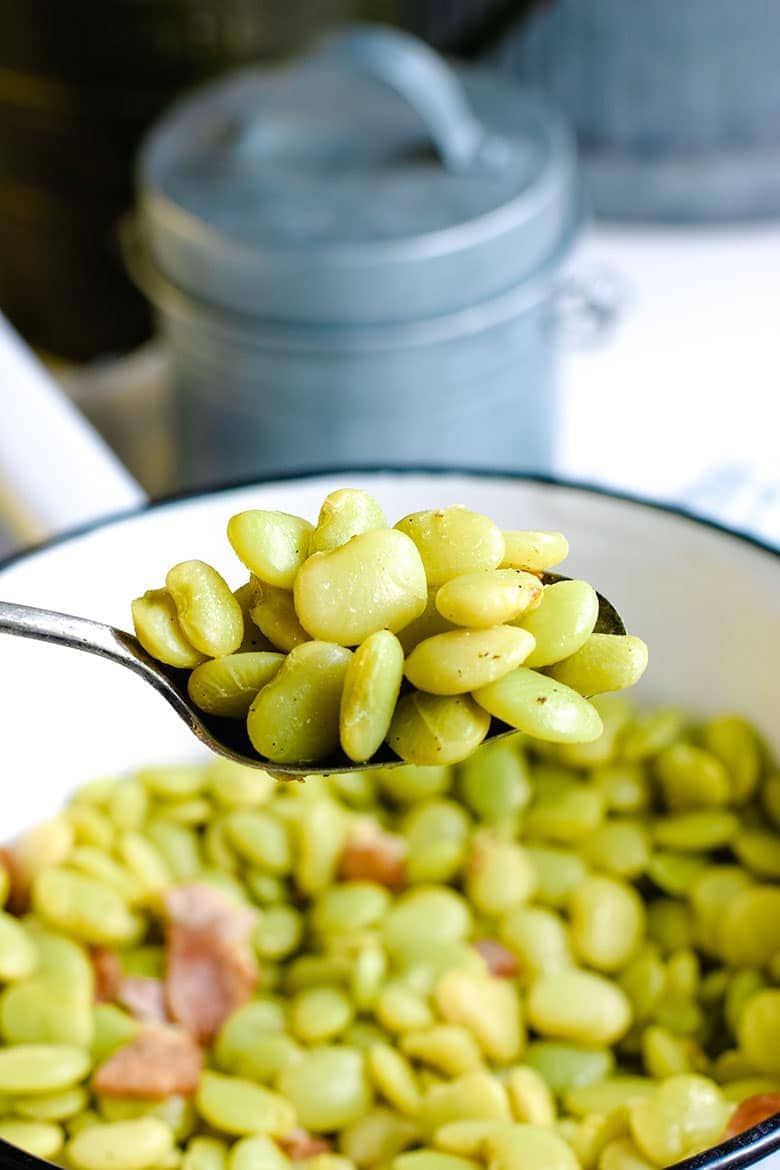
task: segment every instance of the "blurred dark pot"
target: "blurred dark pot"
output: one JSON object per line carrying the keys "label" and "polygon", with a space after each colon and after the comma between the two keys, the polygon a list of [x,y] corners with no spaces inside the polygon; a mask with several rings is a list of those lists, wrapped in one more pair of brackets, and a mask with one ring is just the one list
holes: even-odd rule
{"label": "blurred dark pot", "polygon": [[353,12],[351,0],[288,0],[283,4],[253,0],[111,0],[110,5],[89,0],[3,0],[0,55],[0,307],[33,345],[75,361],[133,346],[150,334],[151,322],[145,305],[126,277],[116,244],[116,222],[132,200],[132,166],[138,142],[148,126],[182,89],[237,64],[283,56],[330,23]]}
{"label": "blurred dark pot", "polygon": [[254,0],[112,0],[108,5],[102,0],[5,0],[3,7],[3,34],[0,46],[0,67],[82,84],[96,83],[143,88],[148,82],[171,90],[239,62],[287,55],[321,27],[345,16],[353,8],[342,0],[285,0],[284,4]]}

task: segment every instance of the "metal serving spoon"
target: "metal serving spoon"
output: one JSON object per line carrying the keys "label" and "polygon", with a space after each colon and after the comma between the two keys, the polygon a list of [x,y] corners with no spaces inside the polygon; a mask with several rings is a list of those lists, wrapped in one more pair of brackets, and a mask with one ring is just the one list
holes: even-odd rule
{"label": "metal serving spoon", "polygon": [[[338,773],[398,765],[402,762],[385,746],[366,764],[354,764],[343,752],[317,764],[294,765],[271,763],[256,753],[249,740],[244,720],[214,716],[203,712],[192,703],[187,691],[188,671],[160,663],[148,654],[135,636],[125,631],[87,619],[53,611],[0,601],[0,632],[62,645],[111,660],[139,675],[165,699],[198,739],[214,752],[245,765],[263,769],[277,776],[295,778],[309,775]],[[599,595],[599,611],[595,632],[625,635],[625,627],[618,613],[609,601]],[[493,718],[486,742],[514,732],[513,728]],[[557,574],[548,573],[543,576],[544,585],[568,579]]]}

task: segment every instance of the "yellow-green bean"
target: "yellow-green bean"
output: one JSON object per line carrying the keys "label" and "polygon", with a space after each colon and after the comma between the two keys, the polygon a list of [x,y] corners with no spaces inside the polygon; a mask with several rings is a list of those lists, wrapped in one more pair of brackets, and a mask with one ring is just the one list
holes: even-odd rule
{"label": "yellow-green bean", "polygon": [[421,691],[439,695],[456,695],[475,690],[499,679],[526,660],[534,647],[534,639],[530,633],[512,626],[500,625],[488,629],[456,630],[433,636],[418,643],[406,659],[404,672],[408,680]]}
{"label": "yellow-green bean", "polygon": [[395,527],[412,539],[419,550],[429,584],[434,587],[467,573],[496,569],[503,561],[505,549],[504,537],[495,524],[486,517],[460,506],[453,506],[444,509],[412,513],[398,522]]}
{"label": "yellow-green bean", "polygon": [[371,758],[382,744],[388,732],[402,683],[404,655],[400,642],[390,631],[382,629],[371,634],[356,650],[346,669],[341,700],[339,725],[341,746],[349,758],[357,763]]}
{"label": "yellow-green bean", "polygon": [[292,588],[296,573],[308,556],[313,527],[307,520],[282,512],[258,510],[250,510],[235,515],[230,519],[227,529],[228,538],[238,557],[253,575],[269,585],[285,589]]}
{"label": "yellow-green bean", "polygon": [[596,709],[574,690],[529,668],[520,666],[498,680],[474,692],[476,702],[492,715],[529,735],[559,743],[574,742],[586,742],[597,739],[602,731],[602,723]]}
{"label": "yellow-green bean", "polygon": [[489,714],[466,695],[442,696],[413,692],[399,699],[387,736],[387,742],[396,754],[406,762],[419,765],[443,765],[457,763],[471,755],[487,735],[490,724]]}
{"label": "yellow-green bean", "polygon": [[136,635],[144,649],[155,658],[171,666],[182,668],[193,668],[204,660],[205,655],[189,641],[181,624],[173,597],[167,589],[153,589],[145,592],[143,596],[134,600],[131,604],[132,618]]}
{"label": "yellow-green bean", "polygon": [[309,634],[303,628],[299,621],[295,610],[292,592],[261,582],[254,577],[251,582],[252,594],[252,603],[249,610],[252,621],[276,650],[288,653],[299,645],[310,640]]}
{"label": "yellow-green bean", "polygon": [[541,572],[558,564],[568,555],[569,548],[567,539],[559,532],[545,531],[524,531],[515,530],[503,532],[505,549],[502,565],[534,572]]}
{"label": "yellow-green bean", "polygon": [[526,660],[527,666],[536,667],[547,666],[570,657],[584,645],[592,633],[597,619],[599,606],[597,594],[591,585],[582,580],[567,580],[545,586],[540,605],[522,619],[522,627],[533,635],[536,644]]}
{"label": "yellow-green bean", "polygon": [[453,577],[435,592],[435,606],[441,616],[455,625],[472,628],[487,628],[507,622],[538,606],[542,598],[543,587],[536,575],[513,569],[494,569]]}
{"label": "yellow-green bean", "polygon": [[648,649],[646,643],[636,636],[592,633],[586,642],[568,658],[554,664],[548,670],[549,676],[583,695],[590,696],[623,689],[635,685],[646,669],[648,660]]}
{"label": "yellow-green bean", "polygon": [[[719,1141],[735,1103],[780,1090],[780,943],[770,782],[775,774],[754,732],[731,717],[696,726],[676,713],[636,721],[622,701],[598,706],[608,722],[605,742],[592,747],[506,739],[458,767],[407,767],[281,786],[259,771],[221,763],[145,768],[126,783],[111,776],[87,787],[69,807],[2,855],[11,908],[0,913],[0,1137],[45,1158],[82,1170],[287,1170],[385,1170],[392,1164],[436,1170],[653,1170]],[[169,953],[177,934],[165,912],[170,886],[200,884],[222,890],[242,908],[248,953],[240,959],[238,998],[209,1043],[197,1090],[159,1100],[94,1090],[90,1076],[157,1028],[120,1007],[106,979],[156,979],[175,1005]],[[234,977],[229,915],[221,923],[226,992]],[[16,916],[21,883],[29,883],[32,912]]]}
{"label": "yellow-green bean", "polygon": [[386,527],[386,520],[378,503],[366,492],[359,489],[344,488],[330,493],[325,499],[320,509],[317,525],[311,537],[311,552],[328,551],[346,544],[353,536],[369,531]]}
{"label": "yellow-green bean", "polygon": [[212,656],[230,654],[237,650],[243,638],[243,615],[239,604],[221,575],[211,566],[199,560],[192,560],[177,564],[169,570],[166,576],[166,587],[174,601],[180,625],[189,642],[201,653]]}
{"label": "yellow-green bean", "polygon": [[283,654],[260,651],[227,655],[203,663],[192,671],[188,680],[188,693],[193,702],[204,711],[223,717],[240,718],[247,715],[252,702],[262,687],[274,677],[284,661]]}
{"label": "yellow-green bean", "polygon": [[352,656],[350,651],[336,644],[318,641],[304,642],[292,650],[279,670],[254,699],[248,713],[247,728],[253,745],[259,754],[274,762],[281,763],[315,762],[325,758],[337,749],[339,741],[339,716],[342,692],[347,668]]}
{"label": "yellow-green bean", "polygon": [[423,564],[412,540],[401,532],[390,529],[379,529],[356,535],[344,545],[329,552],[316,553],[306,561],[296,576],[294,590],[295,609],[301,623],[312,637],[354,647],[381,628],[398,631],[423,612],[427,599],[427,588]]}

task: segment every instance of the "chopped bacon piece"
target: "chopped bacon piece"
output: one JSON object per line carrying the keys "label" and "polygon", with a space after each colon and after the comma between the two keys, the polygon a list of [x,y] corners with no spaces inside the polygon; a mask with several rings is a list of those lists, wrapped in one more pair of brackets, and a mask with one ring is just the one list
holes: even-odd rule
{"label": "chopped bacon piece", "polygon": [[771,1117],[776,1113],[780,1112],[780,1092],[768,1092],[749,1097],[741,1102],[731,1117],[722,1140],[727,1140]]}
{"label": "chopped bacon piece", "polygon": [[123,977],[121,962],[115,951],[101,947],[95,947],[90,952],[90,960],[93,968],[95,981],[94,990],[94,1000],[99,1003],[110,1003],[115,1001],[118,989]]}
{"label": "chopped bacon piece", "polygon": [[395,891],[403,890],[406,886],[405,843],[402,838],[383,830],[372,824],[361,825],[354,836],[346,842],[339,864],[339,877],[343,880],[364,880],[373,881]]}
{"label": "chopped bacon piece", "polygon": [[134,1017],[143,1022],[162,1023],[167,1021],[164,987],[160,979],[142,976],[122,976],[115,995],[116,1002],[129,1010]]}
{"label": "chopped bacon piece", "polygon": [[12,846],[1,846],[0,851],[0,866],[6,870],[9,880],[9,890],[6,902],[6,909],[12,914],[19,916],[25,913],[29,906],[29,899],[30,881],[22,872],[16,855]]}
{"label": "chopped bacon piece", "polygon": [[173,1094],[184,1095],[193,1093],[198,1085],[203,1059],[202,1052],[193,1038],[180,1027],[150,1025],[141,1029],[135,1037],[112,1054],[97,1070],[93,1079],[93,1088],[96,1093],[134,1098],[161,1099]]}
{"label": "chopped bacon piece", "polygon": [[332,1144],[328,1139],[312,1135],[306,1130],[301,1127],[296,1127],[283,1137],[277,1139],[277,1143],[292,1161],[298,1161],[313,1157],[317,1155],[330,1152],[332,1148]]}
{"label": "chopped bacon piece", "polygon": [[243,939],[256,920],[256,912],[250,906],[242,906],[221,890],[210,885],[193,882],[188,884],[168,888],[164,895],[164,904],[169,920],[191,929],[215,928],[226,939]]}
{"label": "chopped bacon piece", "polygon": [[249,942],[249,934],[257,916],[253,909],[239,905],[222,892],[209,886],[194,883],[166,890],[164,897],[168,918],[165,987],[165,998],[170,1016],[200,1041],[207,1042],[214,1038],[229,1015],[250,999],[259,974]]}
{"label": "chopped bacon piece", "polygon": [[493,976],[505,978],[513,978],[518,974],[519,969],[516,957],[509,950],[496,940],[488,939],[482,939],[474,942],[474,947],[480,954],[485,961],[489,971]]}

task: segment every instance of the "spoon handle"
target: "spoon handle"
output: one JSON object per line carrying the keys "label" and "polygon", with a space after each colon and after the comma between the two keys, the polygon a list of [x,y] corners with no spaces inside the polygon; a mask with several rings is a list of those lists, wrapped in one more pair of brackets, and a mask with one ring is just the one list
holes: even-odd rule
{"label": "spoon handle", "polygon": [[139,671],[138,652],[132,648],[135,642],[131,635],[107,625],[83,618],[10,602],[0,601],[0,632],[61,645],[98,655]]}

